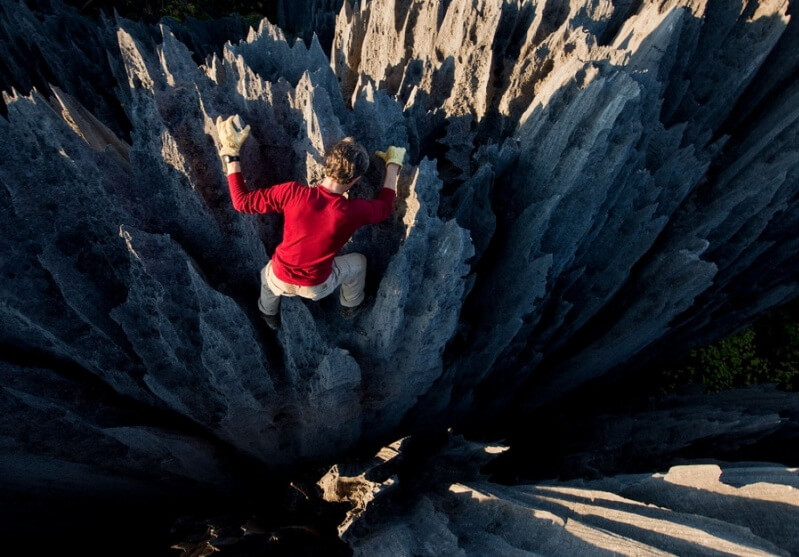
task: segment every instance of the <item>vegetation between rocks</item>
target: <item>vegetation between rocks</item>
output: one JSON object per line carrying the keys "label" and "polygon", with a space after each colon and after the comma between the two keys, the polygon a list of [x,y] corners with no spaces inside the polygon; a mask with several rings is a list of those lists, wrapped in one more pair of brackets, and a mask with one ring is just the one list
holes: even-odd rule
{"label": "vegetation between rocks", "polygon": [[765,315],[745,330],[704,347],[692,350],[680,364],[664,369],[660,378],[662,391],[673,391],[684,385],[695,384],[702,385],[707,392],[714,392],[756,384],[775,383],[782,389],[799,392],[799,299]]}

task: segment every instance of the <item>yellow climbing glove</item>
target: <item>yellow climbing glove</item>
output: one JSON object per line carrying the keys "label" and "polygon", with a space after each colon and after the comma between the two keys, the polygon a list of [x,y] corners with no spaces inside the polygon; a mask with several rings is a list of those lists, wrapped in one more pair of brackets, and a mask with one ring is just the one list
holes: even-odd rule
{"label": "yellow climbing glove", "polygon": [[228,155],[235,156],[239,155],[242,145],[247,138],[250,132],[249,124],[242,128],[243,123],[239,115],[235,115],[223,120],[221,116],[217,117],[216,125],[220,143],[220,147],[219,152],[221,156]]}
{"label": "yellow climbing glove", "polygon": [[385,165],[392,164],[397,164],[400,168],[402,166],[406,151],[405,148],[394,146],[389,146],[385,152],[381,151],[376,151],[376,155],[385,161]]}

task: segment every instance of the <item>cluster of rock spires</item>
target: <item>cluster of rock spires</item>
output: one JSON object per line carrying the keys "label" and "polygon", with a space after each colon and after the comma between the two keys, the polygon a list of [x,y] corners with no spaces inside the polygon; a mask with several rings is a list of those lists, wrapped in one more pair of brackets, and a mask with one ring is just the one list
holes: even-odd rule
{"label": "cluster of rock spires", "polygon": [[[733,331],[764,310],[797,296],[799,151],[799,25],[787,0],[738,3],[707,0],[650,2],[411,1],[303,2],[301,11],[332,38],[332,45],[291,40],[266,20],[241,39],[241,21],[148,26],[116,17],[90,22],[55,0],[35,3],[39,13],[14,0],[1,0],[0,9],[0,84],[6,91],[0,127],[0,300],[2,467],[8,485],[45,489],[69,487],[124,491],[143,482],[215,485],[231,482],[223,450],[230,447],[275,470],[332,459],[434,423],[453,425],[511,408],[514,413],[539,406],[603,374]],[[279,332],[274,336],[260,323],[255,306],[259,272],[279,239],[280,217],[239,215],[232,209],[215,143],[215,118],[239,113],[254,130],[242,153],[246,176],[253,187],[295,179],[316,182],[325,149],[350,134],[372,151],[394,144],[410,147],[393,219],[357,233],[346,249],[367,254],[373,305],[349,324],[340,319],[334,298],[315,304],[286,298]],[[373,197],[380,184],[378,159],[354,196]],[[235,40],[214,51],[221,28]]]}

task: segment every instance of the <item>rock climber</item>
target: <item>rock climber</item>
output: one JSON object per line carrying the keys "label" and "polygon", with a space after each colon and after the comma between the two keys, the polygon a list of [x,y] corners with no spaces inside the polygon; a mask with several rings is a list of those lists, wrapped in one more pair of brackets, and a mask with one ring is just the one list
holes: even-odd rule
{"label": "rock climber", "polygon": [[325,157],[324,178],[318,186],[310,186],[294,181],[248,191],[241,172],[240,149],[250,132],[250,125],[243,127],[238,115],[224,119],[218,116],[216,123],[220,144],[219,152],[226,165],[226,171],[233,208],[244,213],[265,213],[276,211],[284,213],[283,238],[272,258],[261,271],[261,287],[258,307],[266,322],[273,329],[278,328],[280,297],[285,296],[299,296],[316,301],[330,294],[340,287],[339,295],[343,317],[351,318],[363,302],[367,259],[360,253],[336,255],[356,230],[363,225],[381,222],[390,216],[396,195],[397,180],[406,149],[390,145],[385,152],[375,152],[385,163],[385,176],[382,188],[376,200],[348,199],[346,193],[368,169],[370,162],[367,150],[349,136],[336,144]]}

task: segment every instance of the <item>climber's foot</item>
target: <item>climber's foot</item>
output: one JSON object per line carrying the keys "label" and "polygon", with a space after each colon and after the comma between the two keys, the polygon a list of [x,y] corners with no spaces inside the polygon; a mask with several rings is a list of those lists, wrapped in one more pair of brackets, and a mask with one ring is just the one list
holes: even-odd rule
{"label": "climber's foot", "polygon": [[364,308],[371,304],[374,298],[370,297],[365,297],[363,301],[358,306],[350,307],[342,306],[340,312],[341,316],[346,319],[350,319],[354,317],[362,312]]}
{"label": "climber's foot", "polygon": [[362,303],[357,306],[351,307],[342,306],[340,310],[341,316],[346,319],[351,319],[362,311],[364,304]]}
{"label": "climber's foot", "polygon": [[261,313],[261,317],[270,329],[277,330],[280,324],[280,318],[279,314],[269,315]]}

